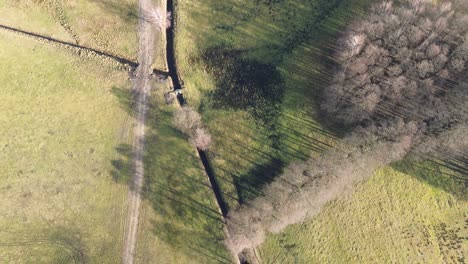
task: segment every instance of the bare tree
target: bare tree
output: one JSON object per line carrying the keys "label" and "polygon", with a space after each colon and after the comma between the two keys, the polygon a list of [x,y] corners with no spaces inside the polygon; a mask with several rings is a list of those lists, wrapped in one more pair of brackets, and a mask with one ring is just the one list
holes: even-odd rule
{"label": "bare tree", "polygon": [[[462,48],[466,46],[468,28],[458,26],[468,20],[465,13],[461,11],[462,1],[457,0],[445,1],[436,6],[429,0],[408,0],[395,4],[390,1],[386,1],[371,9],[369,19],[353,24],[339,41],[342,48],[337,56],[343,65],[331,89],[325,92],[326,98],[321,107],[341,122],[349,124],[357,124],[376,115],[382,115],[382,106],[394,106],[395,110],[403,113],[411,118],[418,116],[426,116],[426,111],[422,108],[416,112],[406,107],[414,104],[425,105],[431,101],[440,101],[446,99],[433,95],[426,94],[427,90],[438,90],[442,79],[455,82],[467,68],[467,49]],[[347,112],[352,109],[360,109],[360,113],[351,118]],[[416,90],[413,84],[405,86],[411,80],[416,82]],[[418,99],[423,101],[415,103]],[[431,99],[427,100],[428,95]]]}
{"label": "bare tree", "polygon": [[359,33],[361,34],[354,34],[346,41],[346,45],[348,53],[347,56],[348,54],[349,59],[350,59],[359,53],[363,47],[365,43],[366,39],[366,35]]}
{"label": "bare tree", "polygon": [[202,122],[201,119],[201,115],[191,107],[182,107],[178,109],[177,109],[174,115],[173,122],[176,128],[177,128],[182,132],[185,134],[189,135],[193,134],[193,132],[196,128],[201,127]]}
{"label": "bare tree", "polygon": [[152,8],[147,12],[146,13],[147,21],[159,28],[160,30],[170,28],[171,26],[172,15],[171,12],[167,12],[164,10],[160,8]]}
{"label": "bare tree", "polygon": [[203,126],[201,116],[197,111],[190,107],[180,107],[175,113],[173,119],[173,123],[176,128],[185,134],[189,137],[191,143],[195,145],[198,149],[203,150],[207,150],[211,142],[211,136],[207,130]]}
{"label": "bare tree", "polygon": [[209,146],[211,143],[211,136],[206,130],[206,129],[198,127],[198,128],[195,129],[192,140],[193,140],[193,143],[198,149],[203,150],[207,150]]}

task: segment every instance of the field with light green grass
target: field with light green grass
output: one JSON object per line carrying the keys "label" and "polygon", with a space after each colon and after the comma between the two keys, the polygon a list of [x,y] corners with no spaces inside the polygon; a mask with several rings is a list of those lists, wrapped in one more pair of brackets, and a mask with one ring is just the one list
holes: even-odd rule
{"label": "field with light green grass", "polygon": [[[132,118],[122,106],[115,94],[116,89],[129,93],[130,87],[128,72],[122,70],[118,64],[72,50],[62,45],[2,29],[0,33],[0,56],[3,62],[0,67],[1,93],[1,113],[0,144],[2,149],[0,165],[2,215],[0,219],[0,262],[13,263],[117,263],[121,258],[123,227],[126,215],[127,184],[116,183],[116,176],[128,177],[129,171],[115,173],[115,161],[122,159],[117,147],[130,142]],[[52,1],[0,1],[0,25],[95,49],[136,61],[136,1],[121,3],[114,1]]]}
{"label": "field with light green grass", "polygon": [[137,23],[137,2],[134,0],[86,0],[82,1],[66,0],[47,0],[43,1],[25,0],[18,1],[4,0],[0,0],[0,25],[8,26],[35,33],[42,34],[61,40],[67,41],[79,45],[96,49],[135,61],[137,56],[137,35],[136,31]]}
{"label": "field with light green grass", "polygon": [[0,263],[65,263],[76,262],[115,263],[120,259],[122,224],[125,214],[125,199],[127,190],[125,185],[116,184],[111,175],[112,167],[111,161],[119,156],[114,148],[128,140],[129,118],[112,93],[114,87],[129,89],[127,73],[93,60],[83,60],[59,49],[7,32],[0,32],[0,79],[1,85],[0,123],[0,149],[0,202],[3,211],[0,217]]}
{"label": "field with light green grass", "polygon": [[[317,155],[335,145],[342,132],[321,118],[317,110],[320,91],[329,84],[331,73],[331,57],[337,37],[351,20],[362,15],[369,1],[312,1],[178,1],[176,36],[177,56],[180,75],[184,81],[189,104],[198,106],[213,135],[214,143],[209,152],[217,178],[230,210],[260,194],[261,188],[279,174],[287,164],[305,159],[310,155]],[[351,197],[331,203],[317,217],[302,224],[292,226],[280,234],[271,235],[259,251],[264,263],[372,263],[381,262],[422,263],[458,262],[466,258],[467,246],[467,203],[463,178],[464,170],[457,170],[458,165],[450,166],[448,161],[414,163],[405,161],[388,168],[380,169],[371,180],[358,186]],[[251,104],[249,97],[266,104],[260,106]]]}
{"label": "field with light green grass", "polygon": [[[433,263],[465,263],[468,257],[468,202],[418,179],[392,168],[382,168],[369,181],[358,186],[350,197],[343,198],[329,204],[317,217],[302,224],[290,226],[284,233],[270,236],[260,250],[264,263]],[[433,173],[432,177],[441,177]]]}

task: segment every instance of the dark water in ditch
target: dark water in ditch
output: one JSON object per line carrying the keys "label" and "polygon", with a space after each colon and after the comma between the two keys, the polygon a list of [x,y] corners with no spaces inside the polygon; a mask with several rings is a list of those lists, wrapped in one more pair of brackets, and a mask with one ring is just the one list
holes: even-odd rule
{"label": "dark water in ditch", "polygon": [[167,40],[166,45],[167,62],[168,64],[169,76],[171,77],[173,84],[173,89],[178,90],[183,88],[178,73],[175,55],[175,40],[174,31],[175,23],[174,0],[167,0],[167,12],[171,14],[171,27],[167,28],[166,33]]}
{"label": "dark water in ditch", "polygon": [[[166,48],[169,73],[173,83],[173,90],[178,90],[183,88],[183,81],[179,78],[175,55],[175,39],[174,32],[176,17],[175,9],[173,0],[167,0],[167,12],[170,12],[172,14],[171,19],[171,27],[167,29],[166,35],[167,37],[167,44]],[[228,207],[222,196],[221,190],[215,176],[214,177],[214,172],[206,152],[197,148],[201,160],[212,187],[217,203],[224,218],[226,216],[228,211]],[[186,105],[186,101],[182,93],[178,93],[177,98],[179,103],[182,107]]]}

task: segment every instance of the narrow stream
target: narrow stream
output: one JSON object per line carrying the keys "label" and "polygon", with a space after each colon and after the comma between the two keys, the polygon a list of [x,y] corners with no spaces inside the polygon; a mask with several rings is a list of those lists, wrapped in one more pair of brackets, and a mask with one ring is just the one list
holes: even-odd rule
{"label": "narrow stream", "polygon": [[[176,17],[175,9],[174,4],[174,0],[167,0],[167,12],[170,12],[172,14],[171,19],[171,26],[166,30],[167,42],[166,50],[167,54],[167,60],[169,72],[169,76],[171,77],[173,84],[173,90],[178,90],[183,89],[183,81],[179,78],[175,55],[175,39],[174,32]],[[227,203],[224,201],[220,187],[217,181],[210,163],[206,152],[202,150],[197,149],[205,171],[208,177],[214,194],[219,208],[222,214],[223,218],[227,216],[228,208]],[[186,101],[182,93],[177,93],[177,98],[179,103],[182,107],[186,106]]]}
{"label": "narrow stream", "polygon": [[[173,91],[177,91],[177,99],[181,107],[185,107],[187,103],[182,92],[184,88],[183,85],[183,81],[179,77],[175,53],[175,26],[176,16],[174,0],[167,0],[167,12],[171,12],[171,26],[166,31],[167,42],[166,50],[169,75],[171,77],[173,85]],[[222,215],[224,220],[228,213],[228,206],[222,195],[222,191],[216,178],[206,151],[197,148],[198,153],[204,168],[205,172],[208,177],[211,187],[215,196],[218,207]],[[243,264],[247,264],[249,263],[244,257],[240,256],[236,256],[237,260],[236,263]],[[225,229],[225,235],[229,236],[227,229]]]}
{"label": "narrow stream", "polygon": [[214,173],[211,165],[205,151],[198,149],[197,150],[199,153],[200,158],[203,164],[205,170],[210,182],[219,207],[224,218],[225,217],[226,217],[228,212],[228,208],[226,203],[221,195],[221,190],[217,181],[214,175]]}
{"label": "narrow stream", "polygon": [[167,28],[166,33],[167,40],[166,49],[167,55],[167,59],[169,74],[172,80],[173,84],[174,91],[182,88],[182,86],[178,74],[175,56],[175,42],[174,31],[175,23],[174,0],[167,0],[167,12],[172,14],[171,19],[171,27]]}

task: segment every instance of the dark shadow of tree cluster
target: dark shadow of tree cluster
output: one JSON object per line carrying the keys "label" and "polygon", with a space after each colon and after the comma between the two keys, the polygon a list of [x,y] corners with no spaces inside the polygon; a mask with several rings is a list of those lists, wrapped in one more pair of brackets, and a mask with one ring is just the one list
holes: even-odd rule
{"label": "dark shadow of tree cluster", "polygon": [[[278,157],[272,157],[268,162],[255,165],[249,172],[234,179],[240,204],[244,204],[245,202],[262,195],[262,188],[267,184],[271,183],[277,175],[280,175],[286,165],[284,161]],[[252,177],[253,174],[256,177]]]}
{"label": "dark shadow of tree cluster", "polygon": [[248,110],[259,124],[263,125],[272,126],[275,122],[280,112],[281,104],[284,98],[285,86],[280,73],[273,64],[263,63],[257,60],[251,59],[244,56],[244,51],[229,49],[222,47],[215,47],[205,51],[202,57],[207,69],[214,76],[216,83],[216,89],[211,95],[212,103],[214,108],[229,108],[239,110]]}
{"label": "dark shadow of tree cluster", "polygon": [[135,98],[135,96],[134,92],[126,88],[124,88],[115,86],[111,88],[111,93],[115,96],[119,103],[122,110],[123,110],[129,114],[132,115],[134,114]]}
{"label": "dark shadow of tree cluster", "polygon": [[[127,184],[133,168],[132,167],[133,151],[131,145],[126,143],[120,143],[115,149],[116,153],[116,157],[111,161],[112,168],[110,172],[113,180],[118,183]],[[130,89],[115,86],[111,88],[111,92],[115,97],[119,103],[121,109],[130,115],[134,115],[134,95]]]}
{"label": "dark shadow of tree cluster", "polygon": [[[214,79],[216,88],[210,95],[208,104],[205,100],[203,107],[207,106],[216,109],[224,109],[247,110],[255,119],[258,126],[255,131],[262,136],[267,136],[271,157],[265,160],[254,159],[248,173],[238,173],[234,170],[227,168],[235,184],[240,203],[262,194],[261,189],[277,176],[281,174],[291,157],[302,160],[308,158],[308,153],[304,155],[295,149],[290,148],[287,143],[296,140],[291,136],[295,131],[291,128],[285,128],[278,120],[285,105],[284,100],[286,86],[282,75],[277,68],[294,49],[306,42],[313,40],[314,48],[323,50],[323,58],[320,63],[330,68],[333,62],[331,47],[334,46],[338,29],[342,28],[351,15],[343,15],[342,12],[352,13],[344,6],[353,6],[353,3],[345,4],[341,0],[331,1],[319,1],[309,19],[300,20],[294,19],[295,7],[281,8],[287,1],[255,1],[256,8],[252,9],[250,16],[242,15],[243,19],[222,25],[226,30],[220,34],[237,35],[237,27],[242,26],[242,20],[253,19],[267,9],[271,15],[271,20],[262,21],[264,30],[270,30],[269,24],[280,24],[284,26],[282,30],[278,30],[277,34],[285,36],[280,42],[251,35],[246,37],[257,38],[259,45],[246,49],[233,48],[221,40],[208,48],[202,48],[203,52],[199,59],[195,59],[192,63],[200,63]],[[319,101],[317,87],[326,86],[331,81],[329,72],[308,77],[314,80],[314,87],[308,87],[304,89],[293,87],[301,97],[314,98],[310,101]],[[219,4],[217,11],[222,16],[231,11],[227,3]],[[214,26],[219,26],[221,22],[214,22]],[[246,38],[243,34],[240,38]],[[230,164],[235,167],[239,165]]]}

